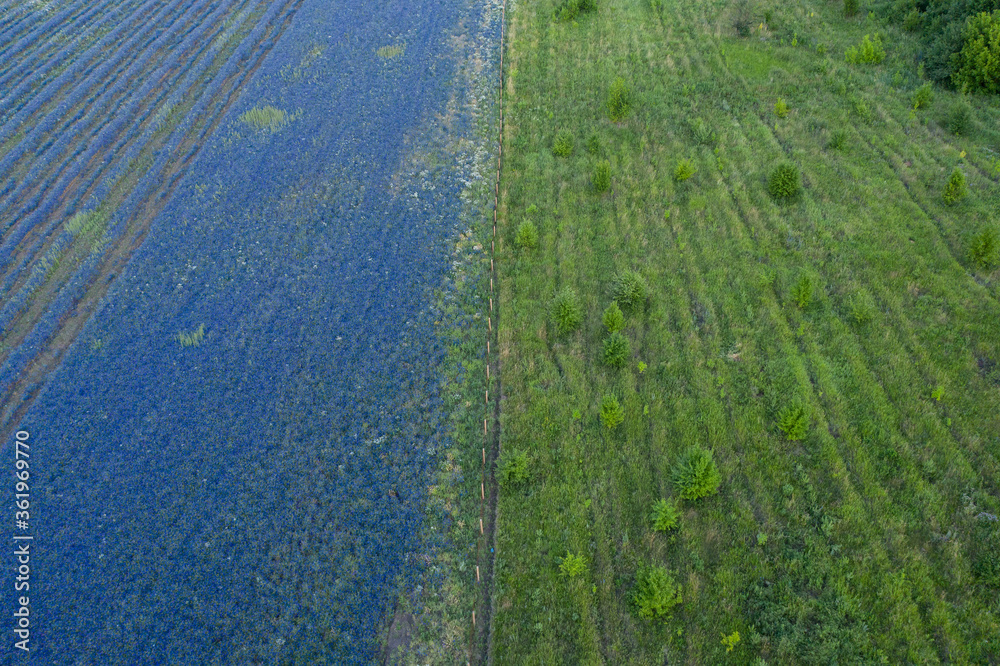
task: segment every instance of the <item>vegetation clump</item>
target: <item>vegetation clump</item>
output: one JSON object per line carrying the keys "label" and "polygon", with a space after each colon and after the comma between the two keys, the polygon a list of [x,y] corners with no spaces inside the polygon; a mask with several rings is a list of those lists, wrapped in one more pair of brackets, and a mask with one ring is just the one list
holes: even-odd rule
{"label": "vegetation clump", "polygon": [[789,114],[789,109],[786,102],[783,98],[779,98],[774,107],[775,114],[780,118],[784,118]]}
{"label": "vegetation clump", "polygon": [[190,333],[180,332],[177,337],[182,347],[199,346],[204,339],[205,329],[205,325],[201,323],[197,329]]}
{"label": "vegetation clump", "polygon": [[992,13],[982,12],[968,18],[962,37],[962,48],[953,58],[954,72],[951,79],[957,89],[969,92],[1000,93],[1000,9],[996,9]]}
{"label": "vegetation clump", "polygon": [[614,333],[623,330],[625,325],[624,315],[617,302],[613,301],[604,312],[602,320],[609,333]]}
{"label": "vegetation clump", "polygon": [[595,155],[600,152],[601,145],[599,136],[595,133],[590,136],[587,141],[586,145],[586,149],[589,154]]}
{"label": "vegetation clump", "polygon": [[832,149],[840,150],[847,144],[847,133],[843,130],[838,130],[832,133],[828,146]]}
{"label": "vegetation clump", "polygon": [[753,8],[750,0],[738,0],[733,4],[732,23],[733,27],[736,33],[739,37],[746,37],[750,35],[756,23]]}
{"label": "vegetation clump", "polygon": [[931,82],[927,82],[918,88],[914,93],[912,98],[913,108],[916,109],[921,109],[930,105],[934,98],[934,95]]}
{"label": "vegetation clump", "polygon": [[604,352],[603,356],[605,364],[617,369],[624,367],[627,363],[631,353],[630,345],[628,340],[620,331],[614,331],[604,342]]}
{"label": "vegetation clump", "polygon": [[1000,239],[996,230],[991,227],[987,227],[973,237],[969,250],[969,257],[974,266],[981,269],[986,269],[990,268],[997,263],[1000,252]]}
{"label": "vegetation clump", "polygon": [[561,157],[568,157],[573,153],[574,147],[573,135],[571,131],[563,129],[559,131],[555,137],[552,150],[554,155]]}
{"label": "vegetation clump", "polygon": [[791,293],[797,304],[800,309],[806,309],[810,304],[813,297],[813,284],[811,278],[807,275],[803,274],[798,281],[792,288]]}
{"label": "vegetation clump", "polygon": [[957,136],[963,136],[968,134],[972,127],[973,121],[972,114],[972,110],[967,101],[960,98],[953,103],[948,113],[946,124],[949,131]]}
{"label": "vegetation clump", "polygon": [[601,414],[602,423],[610,430],[614,429],[624,421],[624,410],[616,396],[612,395],[605,395],[602,401]]}
{"label": "vegetation clump", "polygon": [[962,171],[957,167],[955,167],[945,187],[942,197],[945,203],[949,205],[953,205],[966,196],[968,192],[964,175]]}
{"label": "vegetation clump", "polygon": [[805,409],[802,405],[796,403],[785,407],[779,416],[778,428],[785,434],[788,441],[799,441],[805,438],[808,432],[809,419]]}
{"label": "vegetation clump", "polygon": [[686,158],[678,161],[677,165],[674,172],[674,179],[678,182],[682,182],[692,177],[697,170],[691,160]]}
{"label": "vegetation clump", "polygon": [[616,278],[613,289],[615,301],[626,310],[635,310],[641,307],[647,298],[648,286],[642,275],[633,270],[626,270]]}
{"label": "vegetation clump", "polygon": [[776,166],[771,173],[768,182],[768,191],[774,199],[781,201],[790,200],[796,197],[799,193],[801,189],[801,177],[798,167],[791,163],[787,162]]}
{"label": "vegetation clump", "polygon": [[633,593],[633,601],[638,613],[641,618],[666,620],[670,618],[674,607],[682,602],[681,589],[667,569],[660,566],[645,566],[637,574],[636,586]]}
{"label": "vegetation clump", "polygon": [[498,465],[497,476],[498,483],[504,487],[510,487],[518,485],[530,479],[529,462],[527,451],[515,450],[508,450],[502,455]]}
{"label": "vegetation clump", "polygon": [[552,319],[558,335],[564,335],[577,329],[582,321],[582,311],[576,292],[569,288],[565,288],[557,294],[553,301],[552,308]]}
{"label": "vegetation clump", "polygon": [[586,564],[582,555],[575,555],[568,551],[566,557],[562,559],[560,566],[560,575],[569,578],[575,578],[586,571]]}
{"label": "vegetation clump", "polygon": [[872,318],[876,307],[872,295],[866,290],[862,289],[851,296],[849,303],[851,317],[857,325],[863,325],[869,322]]}
{"label": "vegetation clump", "polygon": [[672,479],[681,499],[694,500],[716,493],[721,483],[721,477],[716,467],[710,451],[698,446],[694,446],[687,449],[678,459],[672,470]]}
{"label": "vegetation clump", "polygon": [[525,220],[519,225],[515,240],[515,245],[521,249],[531,249],[536,247],[538,243],[538,232],[534,223],[529,220]]}
{"label": "vegetation clump", "polygon": [[881,37],[877,32],[872,40],[871,35],[865,35],[861,44],[855,46],[848,49],[845,54],[845,58],[848,63],[857,64],[879,64],[885,59],[886,53],[882,45]]}
{"label": "vegetation clump", "polygon": [[680,518],[680,510],[678,504],[675,500],[660,499],[653,505],[651,517],[654,531],[666,532],[678,527]]}
{"label": "vegetation clump", "polygon": [[689,128],[693,138],[697,143],[710,146],[715,144],[717,139],[716,133],[701,117],[696,117],[689,121]]}
{"label": "vegetation clump", "polygon": [[556,13],[557,18],[564,21],[572,20],[577,18],[579,14],[596,10],[596,0],[563,0],[557,8]]}
{"label": "vegetation clump", "polygon": [[856,15],[859,9],[859,5],[858,0],[844,0],[844,13],[846,17],[852,17]]}
{"label": "vegetation clump", "polygon": [[609,91],[607,102],[607,106],[610,119],[615,122],[623,120],[627,115],[631,107],[630,92],[623,77],[617,77],[614,81]]}
{"label": "vegetation clump", "polygon": [[599,193],[607,191],[610,187],[611,175],[610,162],[606,160],[602,160],[595,165],[592,178],[592,183],[595,191]]}

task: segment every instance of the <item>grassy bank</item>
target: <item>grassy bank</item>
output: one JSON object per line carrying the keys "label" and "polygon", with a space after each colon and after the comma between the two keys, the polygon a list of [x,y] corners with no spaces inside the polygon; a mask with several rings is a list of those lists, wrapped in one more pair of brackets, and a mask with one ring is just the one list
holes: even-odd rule
{"label": "grassy bank", "polygon": [[[1000,103],[939,90],[917,110],[913,98],[923,81],[913,61],[913,38],[862,13],[846,20],[841,3],[801,1],[751,12],[749,36],[738,37],[729,2],[605,0],[571,20],[555,20],[556,1],[521,1],[510,14],[498,266],[500,281],[501,432],[504,456],[527,453],[528,480],[508,482],[501,491],[493,642],[495,663],[751,663],[760,658],[769,663],[989,663],[1000,655],[998,482],[1000,478],[1000,283],[995,254],[974,251],[1000,224]],[[695,500],[681,498],[674,476],[681,454],[694,444],[710,451],[722,481],[716,492]],[[659,617],[641,618],[634,601],[648,566],[664,567],[683,601]],[[617,297],[624,313],[625,361],[621,368],[606,362],[604,312]],[[573,290],[581,313],[579,327],[561,334],[552,314],[555,295]],[[886,55],[882,63],[848,63],[844,53],[880,31]],[[768,179],[781,162],[795,166],[801,187],[793,197],[775,198]],[[660,498],[676,503],[680,517],[675,529],[654,532],[651,511]],[[630,309],[615,282],[624,271],[637,272],[649,289]],[[615,395],[625,419],[610,429],[601,418],[602,404]],[[964,178],[967,196],[946,203],[946,184],[956,168]],[[617,77],[623,79],[626,105],[608,109]],[[599,192],[602,161],[610,171],[610,188]],[[566,554],[582,557],[584,568],[573,575]],[[533,248],[530,233],[517,234],[526,221],[538,231]]]}

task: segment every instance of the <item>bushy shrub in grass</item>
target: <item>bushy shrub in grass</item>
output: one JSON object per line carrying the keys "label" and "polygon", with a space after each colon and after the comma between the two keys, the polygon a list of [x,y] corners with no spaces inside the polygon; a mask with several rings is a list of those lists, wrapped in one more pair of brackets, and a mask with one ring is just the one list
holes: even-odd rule
{"label": "bushy shrub in grass", "polygon": [[925,108],[930,105],[934,98],[933,88],[931,83],[927,82],[916,90],[913,95],[912,100],[913,108],[918,109]]}
{"label": "bushy shrub in grass", "polygon": [[624,409],[615,395],[605,395],[602,401],[601,412],[601,419],[604,426],[610,430],[614,429],[624,421]]}
{"label": "bushy shrub in grass", "polygon": [[716,493],[721,482],[721,478],[716,468],[711,452],[699,446],[691,446],[679,457],[672,470],[672,480],[681,498],[689,500],[695,500]]}
{"label": "bushy shrub in grass", "polygon": [[846,146],[847,140],[847,132],[843,130],[838,130],[832,133],[828,146],[832,149],[840,150]]}
{"label": "bushy shrub in grass", "polygon": [[591,134],[587,141],[586,148],[588,153],[595,155],[600,152],[601,144],[599,136],[596,134]]}
{"label": "bushy shrub in grass", "polygon": [[872,40],[871,35],[865,35],[861,44],[850,48],[846,51],[845,58],[847,62],[854,64],[879,64],[885,59],[886,53],[882,45],[881,37],[877,32]]}
{"label": "bushy shrub in grass", "polygon": [[914,7],[903,19],[903,29],[908,32],[917,32],[922,29],[923,25],[924,14]]}
{"label": "bushy shrub in grass", "polygon": [[575,291],[568,287],[556,294],[552,304],[551,316],[558,335],[562,335],[576,330],[582,322],[582,310]]}
{"label": "bushy shrub in grass", "polygon": [[644,304],[648,293],[648,287],[642,275],[633,270],[625,270],[615,280],[613,289],[615,301],[625,310],[637,310]]}
{"label": "bushy shrub in grass", "polygon": [[945,203],[949,205],[954,204],[966,196],[968,192],[964,175],[962,171],[957,167],[955,167],[945,187],[942,197]]}
{"label": "bushy shrub in grass", "polygon": [[613,301],[604,312],[602,320],[609,333],[612,333],[623,330],[625,323],[624,316],[617,302]]}
{"label": "bushy shrub in grass", "polygon": [[665,532],[677,528],[679,524],[680,515],[680,511],[676,500],[659,499],[653,506],[651,517],[654,531],[658,531]]}
{"label": "bushy shrub in grass", "polygon": [[565,129],[557,132],[553,144],[552,150],[554,155],[561,157],[569,157],[573,152],[574,146],[573,135],[571,131]]}
{"label": "bushy shrub in grass", "polygon": [[779,416],[778,427],[785,435],[788,441],[800,441],[808,434],[809,418],[805,409],[801,404],[793,403],[785,407],[781,412]]}
{"label": "bushy shrub in grass", "polygon": [[592,183],[595,191],[599,193],[607,191],[610,187],[610,179],[611,175],[610,162],[606,160],[602,160],[595,165],[592,178]]}
{"label": "bushy shrub in grass", "polygon": [[750,35],[756,23],[754,16],[754,10],[750,0],[737,0],[733,3],[732,18],[731,20],[734,30],[739,37],[746,37]]}
{"label": "bushy shrub in grass", "polygon": [[562,20],[572,20],[578,17],[580,13],[592,11],[596,9],[596,0],[562,0],[556,10],[556,17]]}
{"label": "bushy shrub in grass", "polygon": [[1000,9],[996,9],[992,13],[982,12],[968,18],[962,35],[963,41],[961,50],[953,57],[954,72],[951,79],[957,89],[969,92],[1000,93]]}
{"label": "bushy shrub in grass", "polygon": [[705,145],[714,145],[717,139],[715,131],[699,116],[690,120],[688,124],[692,137],[697,143]]}
{"label": "bushy shrub in grass", "polygon": [[621,332],[617,331],[604,340],[603,358],[604,363],[614,368],[619,369],[626,365],[631,354],[630,344],[627,338]]}
{"label": "bushy shrub in grass", "polygon": [[560,575],[570,578],[574,578],[582,574],[586,571],[586,564],[582,555],[574,555],[568,551],[566,557],[561,559],[560,568]]}
{"label": "bushy shrub in grass", "polygon": [[791,163],[787,162],[779,165],[772,170],[768,182],[768,190],[772,197],[779,201],[785,201],[793,199],[798,195],[801,189],[801,177],[798,167]]}
{"label": "bushy shrub in grass", "polygon": [[786,102],[783,98],[779,98],[774,107],[775,114],[780,118],[784,118],[788,115],[789,109]]}
{"label": "bushy shrub in grass", "polygon": [[609,91],[608,95],[607,104],[609,116],[612,121],[618,122],[625,118],[631,108],[630,92],[624,78],[618,76],[614,81]]}
{"label": "bushy shrub in grass", "polygon": [[870,322],[875,313],[876,305],[872,296],[867,290],[860,290],[851,296],[849,303],[850,315],[854,322],[859,325],[863,325]]}
{"label": "bushy shrub in grass", "polygon": [[1000,588],[1000,522],[991,514],[983,512],[978,515],[970,540],[971,568],[977,580],[983,585],[993,588]]}
{"label": "bushy shrub in grass", "polygon": [[696,172],[696,168],[691,160],[686,158],[678,161],[677,165],[674,172],[674,179],[678,182],[682,182],[692,177]]}
{"label": "bushy shrub in grass", "polygon": [[970,244],[969,253],[969,258],[975,267],[982,269],[986,269],[990,268],[997,263],[1000,252],[1000,239],[996,230],[991,227],[987,227],[974,236]]}
{"label": "bushy shrub in grass", "polygon": [[521,249],[531,249],[536,247],[538,243],[538,232],[536,227],[532,221],[526,220],[519,225],[515,240],[515,245]]}
{"label": "bushy shrub in grass", "polygon": [[660,566],[644,566],[637,573],[636,583],[633,593],[633,602],[640,618],[667,620],[671,617],[672,609],[682,602],[681,589],[667,569]]}
{"label": "bushy shrub in grass", "polygon": [[803,274],[792,288],[791,293],[796,302],[797,306],[801,309],[807,308],[811,303],[813,296],[813,284],[811,278],[807,275]]}
{"label": "bushy shrub in grass", "polygon": [[498,464],[497,475],[497,481],[503,487],[510,487],[515,486],[526,481],[530,478],[530,463],[528,455],[526,451],[514,450],[509,450],[504,452]]}
{"label": "bushy shrub in grass", "polygon": [[968,134],[972,128],[973,122],[973,116],[971,107],[965,99],[959,98],[953,102],[949,110],[946,120],[946,124],[949,131],[957,136],[964,136]]}
{"label": "bushy shrub in grass", "polygon": [[844,13],[846,17],[851,17],[855,16],[858,12],[859,4],[858,0],[844,0]]}

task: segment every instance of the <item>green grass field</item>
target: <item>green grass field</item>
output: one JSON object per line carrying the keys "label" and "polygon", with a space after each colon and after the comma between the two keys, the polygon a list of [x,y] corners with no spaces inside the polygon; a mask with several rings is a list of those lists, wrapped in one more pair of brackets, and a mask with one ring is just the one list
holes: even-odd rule
{"label": "green grass field", "polygon": [[[1000,273],[993,255],[980,264],[969,254],[978,235],[1000,230],[1000,108],[997,98],[971,97],[972,125],[960,136],[946,129],[956,93],[936,88],[932,103],[914,111],[913,94],[922,83],[913,37],[866,14],[845,20],[841,1],[795,0],[755,13],[751,36],[737,38],[730,3],[717,0],[597,0],[597,10],[556,21],[557,0],[522,0],[509,7],[500,237],[498,241],[502,455],[527,452],[530,479],[501,487],[491,652],[497,664],[657,664],[1000,663],[1000,520],[1000,390]],[[621,369],[604,363],[604,313],[615,297],[615,277],[636,270],[648,285],[648,297],[624,312],[629,354]],[[711,450],[722,481],[716,494],[683,500],[671,477],[679,455],[694,444]],[[647,565],[667,568],[683,597],[666,618],[641,618],[633,602],[639,573]],[[550,313],[557,292],[573,288],[583,312],[579,329],[560,335]],[[768,192],[768,176],[783,161],[799,168],[802,188],[797,197],[779,203]],[[887,54],[882,64],[848,64],[844,52],[879,31]],[[651,510],[663,498],[680,501],[678,528],[654,533]],[[627,84],[629,109],[620,122],[609,120],[608,98],[617,76]],[[969,195],[949,205],[942,195],[955,167],[963,172]],[[625,421],[610,430],[601,420],[602,401],[615,394]],[[779,424],[796,407],[805,435],[792,441]],[[539,232],[535,248],[518,247],[518,227],[529,220]],[[591,176],[605,159],[610,165],[610,189],[598,193]],[[685,158],[696,171],[687,179],[674,177]]]}

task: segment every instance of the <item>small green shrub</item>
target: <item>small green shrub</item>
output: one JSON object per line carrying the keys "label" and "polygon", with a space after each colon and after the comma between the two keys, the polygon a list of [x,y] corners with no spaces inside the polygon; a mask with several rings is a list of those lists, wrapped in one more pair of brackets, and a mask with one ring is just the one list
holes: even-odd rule
{"label": "small green shrub", "polygon": [[595,0],[564,0],[557,6],[555,14],[559,20],[568,21],[576,19],[580,13],[592,11],[596,10],[596,4]]}
{"label": "small green shrub", "polygon": [[659,499],[653,506],[651,517],[654,531],[666,532],[678,527],[681,514],[676,500]]}
{"label": "small green shrub", "polygon": [[968,102],[959,97],[951,106],[946,119],[946,125],[948,130],[957,136],[964,136],[968,134],[972,128],[973,122],[973,117],[972,110]]}
{"label": "small green shrub", "polygon": [[605,395],[602,401],[601,414],[601,419],[604,426],[610,430],[614,429],[624,421],[624,410],[616,396],[612,395]]}
{"label": "small green shrub", "polygon": [[874,300],[870,293],[866,290],[861,290],[851,296],[849,303],[850,311],[850,315],[856,324],[863,325],[869,322],[874,315],[876,307]]}
{"label": "small green shrub", "polygon": [[852,17],[857,14],[859,9],[859,5],[858,0],[844,0],[844,13],[846,17]]}
{"label": "small green shrub", "polygon": [[637,574],[636,583],[633,594],[633,602],[641,618],[666,620],[671,617],[672,609],[682,602],[681,589],[667,569],[660,566],[643,566]]}
{"label": "small green shrub", "polygon": [[982,512],[976,516],[976,524],[972,532],[969,547],[972,572],[980,583],[991,588],[1000,588],[1000,523],[994,515]]}
{"label": "small green shrub", "polygon": [[809,422],[809,418],[804,407],[797,403],[784,407],[779,417],[778,427],[785,434],[788,441],[799,441],[805,438],[808,432]]}
{"label": "small green shrub", "polygon": [[592,178],[593,187],[596,192],[604,192],[610,189],[611,179],[611,175],[610,162],[606,160],[602,160],[595,165]]}
{"label": "small green shrub", "polygon": [[642,275],[633,270],[626,270],[617,277],[613,285],[614,299],[623,309],[630,311],[637,310],[645,303],[648,292],[648,286]]}
{"label": "small green shrub", "polygon": [[840,150],[840,149],[844,148],[847,142],[847,132],[843,130],[838,130],[832,133],[828,146],[832,149]]}
{"label": "small green shrub", "polygon": [[957,167],[955,167],[945,187],[942,197],[945,203],[949,205],[954,204],[966,196],[968,192],[964,175],[962,171]]}
{"label": "small green shrub", "polygon": [[582,555],[574,555],[567,550],[567,556],[563,558],[559,568],[561,575],[570,578],[574,578],[586,571],[586,564]]}
{"label": "small green shrub", "polygon": [[592,134],[588,139],[586,144],[586,148],[589,153],[595,155],[599,153],[601,148],[601,144],[599,136],[596,134]]}
{"label": "small green shrub", "polygon": [[795,285],[792,286],[791,294],[800,309],[804,309],[808,307],[812,301],[814,288],[811,278],[807,275],[803,274]]}
{"label": "small green shrub", "polygon": [[906,16],[903,21],[903,29],[908,32],[917,32],[922,29],[923,25],[924,14],[914,7]]}
{"label": "small green shrub", "polygon": [[699,116],[690,120],[688,124],[692,137],[697,143],[710,146],[716,144],[717,136],[714,130]]}
{"label": "small green shrub", "polygon": [[571,131],[563,129],[557,132],[552,147],[553,154],[559,157],[569,157],[573,152],[574,146],[573,135]]}
{"label": "small green shrub", "polygon": [[530,478],[530,473],[529,469],[530,463],[528,455],[526,451],[514,450],[509,450],[504,452],[498,464],[497,475],[497,482],[503,487],[510,487],[518,485],[526,481]]}
{"label": "small green shrub", "polygon": [[680,497],[689,500],[695,500],[716,493],[721,483],[721,477],[716,468],[711,452],[699,446],[691,446],[678,459],[672,470],[672,479]]}
{"label": "small green shrub", "polygon": [[997,263],[1000,252],[1000,239],[995,228],[987,227],[974,236],[970,244],[969,253],[969,258],[973,265],[981,269],[988,269]]}
{"label": "small green shrub", "polygon": [[674,172],[674,179],[678,182],[682,182],[692,177],[696,172],[696,168],[690,159],[683,159],[678,161],[677,165]]}
{"label": "small green shrub", "polygon": [[607,105],[610,119],[615,122],[623,120],[629,112],[631,105],[630,92],[623,77],[617,77],[610,88],[607,101]]}
{"label": "small green shrub", "polygon": [[515,240],[515,245],[521,249],[531,249],[536,247],[538,243],[538,232],[536,226],[529,220],[525,220],[519,225]]}
{"label": "small green shrub", "polygon": [[886,53],[882,45],[881,37],[877,32],[873,40],[870,35],[865,35],[861,44],[850,48],[846,51],[845,58],[848,63],[857,64],[879,64],[885,59]]}
{"label": "small green shrub", "polygon": [[552,320],[559,336],[576,330],[582,322],[582,311],[576,293],[571,288],[566,288],[557,294],[552,305]]}
{"label": "small green shrub", "polygon": [[930,105],[934,98],[933,88],[931,83],[927,82],[915,91],[912,98],[913,108],[916,109],[926,108]]}
{"label": "small green shrub", "polygon": [[775,113],[779,118],[783,118],[787,116],[789,111],[787,104],[783,98],[779,98],[777,102],[775,103],[774,108]]}
{"label": "small green shrub", "polygon": [[798,167],[791,163],[786,162],[777,166],[771,173],[768,182],[768,190],[773,198],[780,201],[793,199],[798,195],[801,189],[801,179]]}
{"label": "small green shrub", "polygon": [[602,320],[609,333],[613,333],[624,329],[625,322],[623,313],[616,301],[613,301],[604,312]]}
{"label": "small green shrub", "polygon": [[733,27],[736,33],[739,37],[746,37],[750,35],[756,24],[753,7],[750,0],[738,0],[733,4],[732,23]]}
{"label": "small green shrub", "polygon": [[968,18],[962,36],[963,41],[961,50],[953,56],[954,71],[952,75],[952,81],[956,88],[969,92],[1000,93],[1000,9],[996,9],[992,13],[982,12]]}
{"label": "small green shrub", "polygon": [[726,652],[732,652],[741,639],[740,635],[738,631],[734,631],[733,633],[728,636],[722,633],[722,638],[721,643],[727,647]]}
{"label": "small green shrub", "polygon": [[631,354],[630,342],[621,332],[617,331],[604,340],[603,360],[605,364],[617,369],[624,367],[627,363]]}

